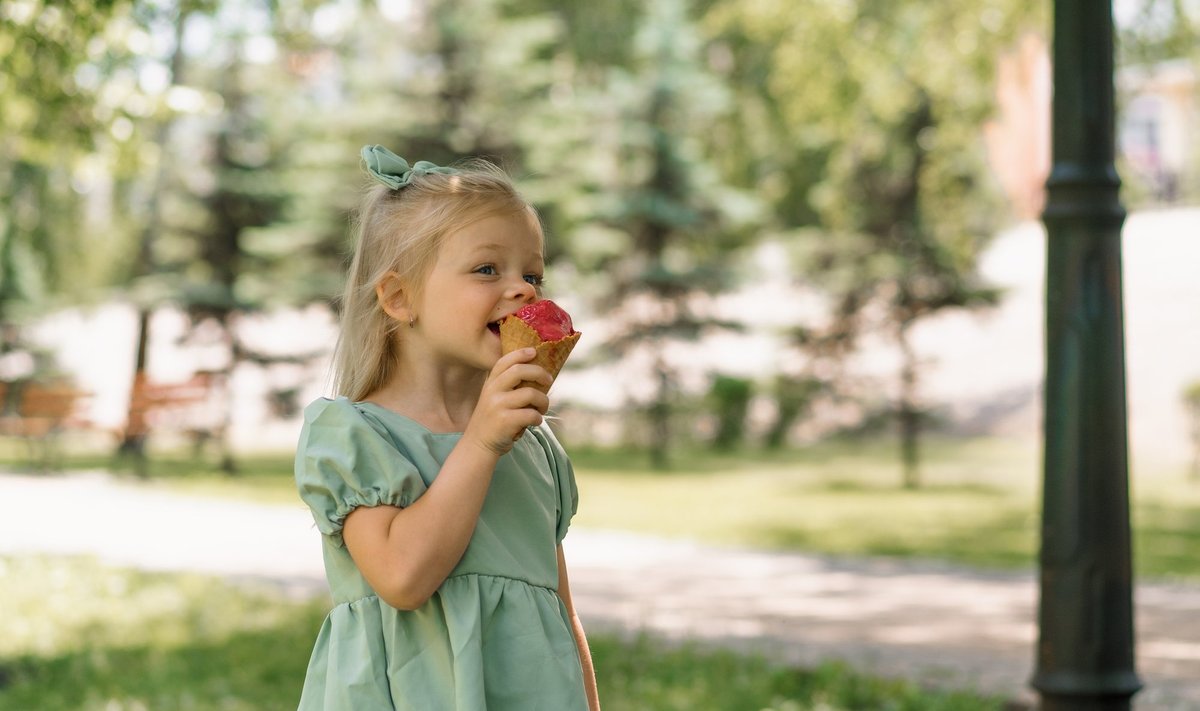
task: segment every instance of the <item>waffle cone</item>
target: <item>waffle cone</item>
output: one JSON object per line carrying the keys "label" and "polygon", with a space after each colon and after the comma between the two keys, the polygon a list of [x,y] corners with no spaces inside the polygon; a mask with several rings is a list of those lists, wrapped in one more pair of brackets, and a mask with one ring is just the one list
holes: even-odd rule
{"label": "waffle cone", "polygon": [[[535,330],[519,318],[505,318],[500,325],[501,348],[503,355],[522,348],[533,347],[536,351],[536,356],[532,362],[545,368],[554,379],[558,375],[581,334],[577,332],[556,341],[543,341]],[[547,392],[549,387],[531,381],[523,381],[519,387],[532,387]]]}

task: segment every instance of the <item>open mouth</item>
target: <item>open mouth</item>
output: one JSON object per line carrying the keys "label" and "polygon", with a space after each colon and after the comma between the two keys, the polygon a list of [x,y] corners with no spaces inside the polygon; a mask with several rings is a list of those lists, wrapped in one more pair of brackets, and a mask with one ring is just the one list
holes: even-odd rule
{"label": "open mouth", "polygon": [[499,336],[500,330],[500,321],[496,321],[488,324],[488,327],[491,332]]}

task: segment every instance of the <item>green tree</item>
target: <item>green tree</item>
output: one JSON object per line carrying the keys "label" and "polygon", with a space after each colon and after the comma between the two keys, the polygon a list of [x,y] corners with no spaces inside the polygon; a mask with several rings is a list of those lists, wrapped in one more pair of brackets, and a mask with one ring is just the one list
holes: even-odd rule
{"label": "green tree", "polygon": [[[279,3],[256,0],[226,0],[204,7],[186,3],[174,9],[179,32],[190,22],[203,41],[174,54],[173,76],[220,109],[183,117],[172,125],[158,124],[159,131],[171,134],[161,153],[164,173],[152,189],[159,215],[153,234],[146,232],[140,281],[153,296],[149,308],[165,302],[181,306],[192,318],[191,342],[221,345],[229,356],[214,369],[227,390],[233,371],[246,362],[268,367],[282,360],[302,360],[306,354],[282,355],[253,351],[238,328],[246,312],[321,301],[336,306],[348,233],[346,217],[365,181],[356,157],[362,144],[382,142],[409,156],[446,163],[466,155],[484,155],[509,165],[520,163],[519,141],[508,129],[529,107],[541,81],[531,58],[554,27],[538,18],[501,18],[498,3],[487,0],[431,2],[409,6],[405,16],[387,15],[379,3]],[[231,472],[236,468],[228,446],[223,446],[222,467]]]}
{"label": "green tree", "polygon": [[[126,422],[116,450],[117,458],[131,460],[136,471],[143,476],[146,471],[145,445],[148,432],[148,419],[140,401],[147,379],[151,316],[158,303],[157,294],[162,289],[155,289],[156,272],[155,247],[163,231],[163,203],[168,187],[170,159],[173,135],[171,131],[180,116],[163,101],[158,110],[145,117],[143,131],[158,148],[153,155],[149,182],[136,185],[135,195],[144,196],[137,204],[129,206],[129,213],[141,216],[141,228],[137,230],[135,254],[121,280],[134,286],[138,326],[134,353],[133,382],[126,409]],[[175,8],[141,7],[140,22],[147,28],[162,27],[172,43],[163,58],[147,57],[149,61],[159,60],[166,71],[164,86],[160,96],[165,97],[170,90],[182,85],[182,70],[183,60],[182,39],[188,16],[198,8],[181,2]],[[135,182],[137,178],[127,178],[128,182]]]}
{"label": "green tree", "polygon": [[319,107],[354,144],[353,156],[363,143],[382,143],[407,157],[446,164],[468,156],[483,156],[517,172],[524,166],[522,129],[546,104],[550,74],[545,55],[558,39],[560,24],[546,14],[515,14],[496,0],[431,0],[410,6],[405,16],[387,16],[371,2],[360,5],[353,17],[353,25],[334,45],[343,66],[337,81],[344,107]]}
{"label": "green tree", "polygon": [[88,219],[90,182],[85,173],[98,167],[94,157],[98,145],[126,138],[129,111],[102,101],[101,93],[111,96],[119,92],[103,69],[129,71],[129,53],[118,30],[104,32],[129,14],[122,2],[47,1],[0,2],[0,139],[0,322],[13,334],[15,322],[42,306],[56,293],[95,283],[91,267],[104,259],[78,260],[93,243],[106,241],[104,220]]}
{"label": "green tree", "polygon": [[632,47],[630,67],[610,67],[603,84],[577,98],[589,121],[586,132],[575,134],[574,158],[567,167],[573,177],[560,172],[564,185],[576,186],[576,196],[566,195],[560,210],[571,224],[568,239],[575,265],[581,272],[604,275],[591,294],[613,327],[602,347],[606,357],[623,360],[647,371],[646,385],[634,401],[645,410],[649,423],[649,449],[654,466],[666,467],[673,434],[673,411],[680,395],[679,363],[672,360],[668,347],[673,343],[693,342],[715,329],[735,326],[716,317],[711,297],[732,285],[730,254],[746,243],[755,210],[753,201],[724,182],[708,153],[713,147],[703,141],[718,117],[732,110],[726,86],[704,66],[702,45],[682,1],[658,0],[647,5]]}
{"label": "green tree", "polygon": [[293,267],[297,258],[310,261],[303,269],[308,279],[292,279],[304,300],[327,299],[338,289],[348,233],[346,216],[354,207],[366,180],[356,157],[362,145],[380,143],[411,160],[429,160],[444,165],[469,156],[488,157],[522,178],[531,126],[552,123],[538,118],[545,113],[550,77],[547,55],[559,39],[560,23],[545,13],[517,12],[497,0],[432,0],[386,8],[375,2],[330,3],[340,13],[334,27],[317,34],[305,32],[303,19],[280,23],[301,28],[285,37],[286,61],[296,76],[279,95],[273,124],[286,138],[278,178],[292,198],[284,207],[280,223],[260,233],[293,248]]}
{"label": "green tree", "polygon": [[641,0],[611,0],[602,3],[581,1],[543,0],[511,0],[508,4],[516,12],[527,14],[549,13],[559,18],[563,27],[562,48],[568,50],[576,69],[582,69],[585,80],[594,80],[612,67],[631,67],[635,61],[633,41],[637,30],[644,18],[642,11],[644,4]]}
{"label": "green tree", "polygon": [[[220,448],[220,467],[231,475],[237,469],[228,440],[232,401],[230,386],[234,370],[250,361],[265,366],[279,360],[303,360],[303,355],[257,354],[247,345],[238,326],[241,314],[293,303],[289,286],[273,290],[267,286],[282,262],[290,260],[294,250],[280,249],[278,234],[262,236],[255,231],[277,223],[290,196],[278,176],[284,141],[301,139],[273,129],[278,96],[297,82],[284,71],[286,54],[278,51],[279,18],[276,4],[251,1],[221,3],[187,0],[171,5],[159,5],[144,18],[148,29],[174,38],[166,54],[157,58],[167,70],[168,95],[173,91],[191,96],[198,105],[192,112],[166,111],[150,120],[150,128],[160,149],[143,189],[147,199],[138,252],[130,272],[139,310],[139,332],[127,429],[117,453],[133,457],[140,470],[145,467],[145,441],[149,431],[143,419],[150,319],[155,310],[169,304],[183,309],[190,318],[189,342],[220,345],[227,355],[222,362],[209,365],[215,397],[225,403],[221,422],[206,423]],[[184,45],[189,28],[207,41]]]}
{"label": "green tree", "polygon": [[[190,231],[193,249],[181,275],[181,298],[196,328],[208,322],[217,325],[216,338],[229,355],[218,371],[218,381],[225,391],[224,424],[218,429],[222,439],[221,469],[233,474],[237,469],[225,438],[231,416],[230,385],[234,371],[252,356],[238,329],[239,315],[265,308],[267,294],[245,288],[250,276],[269,271],[271,255],[251,250],[250,236],[255,228],[268,226],[278,219],[285,196],[274,181],[272,160],[276,157],[263,115],[251,102],[246,62],[236,47],[215,86],[226,107],[209,138],[211,187],[196,194],[202,218]],[[233,38],[234,45],[242,38]]]}
{"label": "green tree", "polygon": [[731,48],[741,103],[753,107],[751,134],[742,140],[753,160],[746,174],[777,207],[778,231],[790,235],[804,254],[803,278],[825,292],[830,305],[825,323],[807,325],[808,343],[848,348],[865,332],[886,333],[901,357],[895,404],[906,486],[919,485],[920,363],[910,341],[914,326],[929,315],[955,308],[973,308],[994,303],[999,294],[981,282],[976,269],[980,253],[1005,217],[987,173],[981,131],[993,108],[993,71],[999,55],[1030,22],[1034,11],[1025,0],[982,0],[973,3],[871,2],[824,3],[768,1],[758,3],[712,2],[708,27]]}

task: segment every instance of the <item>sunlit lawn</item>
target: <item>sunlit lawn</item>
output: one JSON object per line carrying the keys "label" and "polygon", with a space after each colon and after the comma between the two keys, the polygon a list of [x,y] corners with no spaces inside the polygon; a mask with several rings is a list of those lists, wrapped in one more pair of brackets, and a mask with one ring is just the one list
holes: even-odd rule
{"label": "sunlit lawn", "polygon": [[646,477],[582,455],[579,479],[583,504],[577,522],[578,526],[631,529],[666,535],[681,535],[720,543],[843,554],[895,555],[945,558],[983,566],[1028,564],[1035,546],[1036,510],[1032,451],[995,441],[928,445],[921,489],[904,490],[893,450],[883,442],[825,443],[777,460],[692,454],[680,461],[676,471]]}
{"label": "sunlit lawn", "polygon": [[[722,454],[698,448],[675,453],[669,471],[650,471],[645,454],[627,451],[571,449],[581,492],[581,507],[574,525],[584,528],[619,529],[658,535],[694,538],[715,543],[834,554],[936,558],[979,567],[1029,568],[1035,564],[1040,514],[1040,451],[1036,441],[991,439],[957,440],[930,437],[923,447],[922,487],[913,491],[902,488],[894,443],[878,439],[826,442],[773,454],[755,450]],[[1166,468],[1134,461],[1132,476],[1135,565],[1141,576],[1200,576],[1200,482],[1188,479],[1184,467]],[[231,478],[180,455],[157,455],[151,466],[151,484],[198,495],[230,496],[298,506],[291,478],[292,463],[288,454],[243,458],[241,475]],[[69,466],[105,467],[107,459],[72,457]]]}
{"label": "sunlit lawn", "polygon": [[[290,601],[271,588],[235,586],[203,576],[135,572],[103,567],[85,558],[0,558],[0,710],[6,711],[267,711],[295,709],[309,653],[327,603]],[[605,708],[617,711],[869,711],[999,711],[1001,703],[968,695],[922,691],[909,683],[865,679],[836,664],[805,672],[779,667],[760,657],[688,647],[670,648],[644,638],[628,641],[593,634],[592,643]]]}
{"label": "sunlit lawn", "polygon": [[[613,460],[610,454],[577,453],[582,504],[576,525],[696,538],[717,543],[836,554],[897,556],[942,559],[978,567],[1029,568],[1035,565],[1041,514],[1041,452],[1037,442],[994,439],[952,440],[931,438],[925,445],[920,489],[903,489],[894,443],[876,440],[821,443],[797,452],[773,457],[692,452],[681,457],[674,471],[653,475]],[[1184,467],[1162,468],[1134,463],[1131,478],[1136,569],[1141,576],[1200,577],[1200,481],[1189,479]]]}

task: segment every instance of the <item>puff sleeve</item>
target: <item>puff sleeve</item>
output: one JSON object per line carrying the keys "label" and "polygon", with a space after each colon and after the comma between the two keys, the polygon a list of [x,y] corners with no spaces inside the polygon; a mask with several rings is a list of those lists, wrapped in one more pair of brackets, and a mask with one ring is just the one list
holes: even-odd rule
{"label": "puff sleeve", "polygon": [[571,520],[578,510],[579,495],[573,467],[563,447],[554,434],[548,424],[544,423],[538,427],[530,429],[544,450],[554,478],[558,497],[557,508],[556,542],[561,543],[566,536]]}
{"label": "puff sleeve", "polygon": [[343,547],[342,530],[345,519],[354,508],[384,505],[406,507],[423,494],[427,486],[414,465],[402,455],[381,427],[379,429],[345,397],[320,399],[306,407],[295,460],[295,477],[300,497],[311,510],[318,530],[331,538],[338,547]]}

